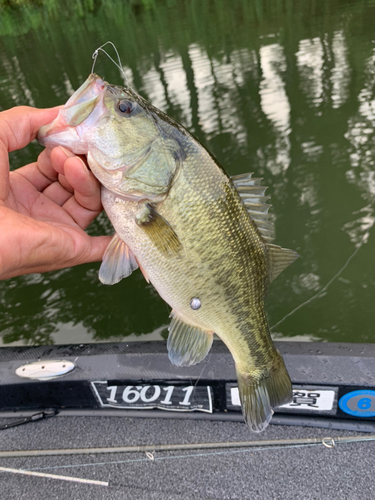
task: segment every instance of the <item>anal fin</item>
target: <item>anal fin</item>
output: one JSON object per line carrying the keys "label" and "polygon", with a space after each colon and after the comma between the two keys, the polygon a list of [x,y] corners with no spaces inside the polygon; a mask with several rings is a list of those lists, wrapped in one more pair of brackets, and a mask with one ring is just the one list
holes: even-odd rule
{"label": "anal fin", "polygon": [[138,265],[132,252],[123,240],[116,234],[115,234],[105,251],[99,273],[99,279],[104,284],[111,285],[117,283],[122,279],[130,275],[133,271],[137,269]]}
{"label": "anal fin", "polygon": [[174,313],[172,313],[172,320],[169,329],[169,333],[167,345],[170,361],[177,366],[190,366],[201,362],[207,355],[211,347],[213,339],[213,333],[203,330],[198,327],[192,326],[181,319]]}

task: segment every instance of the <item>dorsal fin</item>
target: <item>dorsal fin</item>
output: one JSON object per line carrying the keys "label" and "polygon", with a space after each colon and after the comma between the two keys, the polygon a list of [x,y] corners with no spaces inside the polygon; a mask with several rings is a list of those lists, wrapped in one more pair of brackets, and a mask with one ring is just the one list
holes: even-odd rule
{"label": "dorsal fin", "polygon": [[252,172],[231,177],[233,184],[237,191],[251,218],[255,223],[259,231],[266,243],[271,243],[274,238],[274,225],[272,221],[272,217],[267,213],[271,205],[266,203],[269,198],[265,193],[267,187],[261,186],[261,178],[252,178]]}
{"label": "dorsal fin", "polygon": [[268,211],[271,206],[265,202],[270,198],[264,195],[267,187],[260,186],[262,178],[252,178],[252,172],[231,177],[233,184],[253,221],[255,222],[259,231],[266,243],[268,252],[269,266],[269,281],[270,283],[287,267],[299,257],[298,253],[292,250],[283,248],[272,244],[274,237],[274,225]]}
{"label": "dorsal fin", "polygon": [[295,251],[271,244],[267,244],[268,255],[269,265],[269,282],[271,283],[281,272],[298,258],[299,254]]}

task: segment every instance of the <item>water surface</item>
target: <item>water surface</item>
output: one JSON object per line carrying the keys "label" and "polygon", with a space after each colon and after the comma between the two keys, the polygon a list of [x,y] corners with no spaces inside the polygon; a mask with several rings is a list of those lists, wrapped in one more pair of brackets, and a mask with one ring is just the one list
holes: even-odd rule
{"label": "water surface", "polygon": [[[147,99],[188,128],[218,159],[230,175],[254,171],[269,188],[276,229],[276,243],[296,250],[302,256],[271,285],[266,304],[270,325],[275,324],[330,283],[321,295],[295,311],[273,330],[275,338],[356,342],[375,341],[373,307],[375,280],[374,206],[375,108],[375,1],[306,1],[149,0],[126,2],[118,0],[65,0],[63,10],[58,0],[45,0],[14,7],[0,7],[0,110],[23,104],[45,108],[63,103],[86,78],[91,70],[93,50],[108,40],[113,40],[119,50],[127,77],[133,87]],[[169,309],[138,271],[112,288],[101,284],[97,276],[99,263],[45,274],[20,277],[0,283],[0,345],[26,345],[79,342],[98,342],[139,338],[166,338]],[[112,84],[123,84],[123,78],[113,64],[102,55],[97,61],[96,72]],[[27,149],[11,154],[12,169],[34,160],[41,147],[32,143]],[[112,234],[111,225],[103,213],[90,227],[91,234]]]}

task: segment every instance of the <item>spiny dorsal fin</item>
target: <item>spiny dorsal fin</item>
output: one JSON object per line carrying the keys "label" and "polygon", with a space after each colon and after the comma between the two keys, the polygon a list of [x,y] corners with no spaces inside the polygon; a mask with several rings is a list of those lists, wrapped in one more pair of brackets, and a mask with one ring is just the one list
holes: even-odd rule
{"label": "spiny dorsal fin", "polygon": [[177,235],[174,230],[170,225],[155,209],[152,205],[147,203],[140,209],[136,222],[147,234],[159,251],[167,255],[177,253],[181,248],[181,243]]}
{"label": "spiny dorsal fin", "polygon": [[270,283],[287,267],[292,263],[299,257],[298,253],[292,250],[283,248],[272,244],[267,244],[269,264],[269,281]]}
{"label": "spiny dorsal fin", "polygon": [[205,358],[211,347],[213,339],[213,333],[208,332],[187,323],[178,317],[175,312],[171,312],[172,320],[169,329],[169,333],[167,345],[170,361],[177,366],[190,366],[199,363]]}
{"label": "spiny dorsal fin", "polygon": [[266,187],[260,185],[262,178],[252,178],[252,172],[231,177],[231,179],[247,210],[252,219],[256,224],[259,231],[266,243],[271,243],[274,238],[274,225],[272,221],[272,217],[267,213],[271,205],[265,202],[270,198],[265,195]]}
{"label": "spiny dorsal fin", "polygon": [[117,283],[122,279],[130,275],[133,271],[137,269],[138,265],[132,252],[123,240],[116,234],[115,234],[106,249],[104,254],[102,263],[99,272],[99,278],[102,283],[110,285]]}

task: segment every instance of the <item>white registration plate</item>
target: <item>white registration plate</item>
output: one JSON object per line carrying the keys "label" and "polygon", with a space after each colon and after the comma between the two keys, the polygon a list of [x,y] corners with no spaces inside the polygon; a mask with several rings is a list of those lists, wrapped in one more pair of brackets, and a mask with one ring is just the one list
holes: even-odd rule
{"label": "white registration plate", "polygon": [[[335,414],[337,410],[337,399],[338,389],[334,387],[325,387],[325,388],[305,386],[293,386],[293,400],[289,403],[281,406],[276,409],[276,412],[317,413],[321,412],[327,414]],[[230,400],[227,406],[231,409],[240,408],[241,405],[237,386],[234,385],[230,387]]]}
{"label": "white registration plate", "polygon": [[178,385],[142,384],[130,385],[129,383],[111,384],[106,381],[96,381],[91,383],[94,392],[99,402],[101,407],[107,407],[123,409],[158,409],[172,411],[180,411],[184,412],[199,411],[210,413],[213,411],[212,396],[212,388],[208,386]]}

